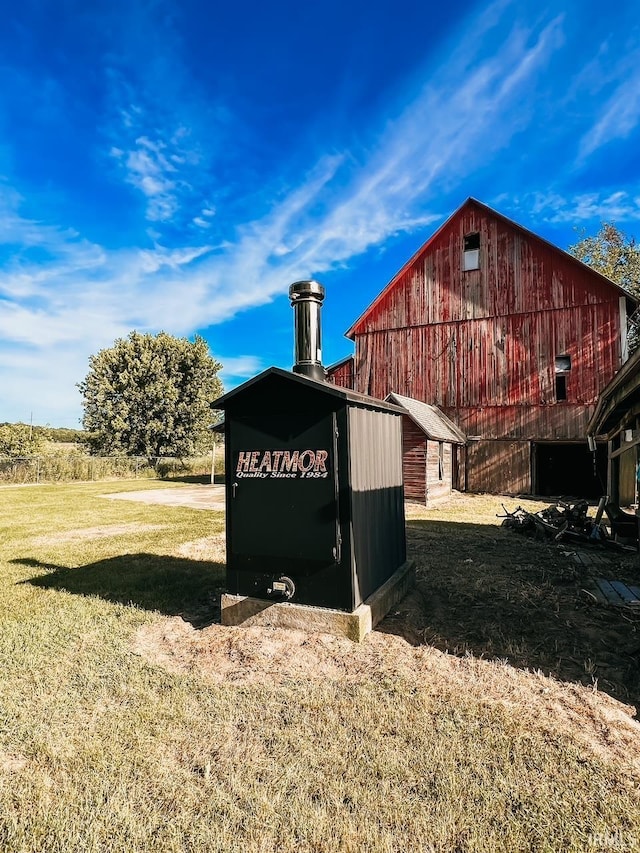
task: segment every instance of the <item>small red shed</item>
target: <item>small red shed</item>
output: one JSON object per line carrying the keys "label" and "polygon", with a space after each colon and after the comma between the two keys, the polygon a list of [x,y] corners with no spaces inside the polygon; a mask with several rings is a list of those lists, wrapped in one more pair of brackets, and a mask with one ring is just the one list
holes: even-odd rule
{"label": "small red shed", "polygon": [[460,448],[464,447],[466,440],[464,434],[437,407],[391,392],[385,400],[399,406],[405,410],[402,427],[403,449],[403,471],[405,495],[407,500],[424,504],[430,501],[450,494],[462,459]]}

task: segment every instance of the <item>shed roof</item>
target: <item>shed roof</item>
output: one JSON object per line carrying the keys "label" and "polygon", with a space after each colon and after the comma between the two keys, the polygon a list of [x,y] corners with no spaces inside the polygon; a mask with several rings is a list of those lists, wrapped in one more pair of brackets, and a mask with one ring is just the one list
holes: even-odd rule
{"label": "shed roof", "polygon": [[403,266],[344,334],[348,338],[353,339],[359,328],[374,308],[396,285],[405,273],[423,253],[427,251],[436,240],[444,229],[469,206],[474,206],[482,211],[491,215],[527,237],[540,243],[582,268],[586,274],[597,278],[626,298],[628,310],[630,314],[638,307],[638,300],[623,288],[572,255],[514,221],[474,198],[470,196],[457,210],[452,213]]}
{"label": "shed roof", "polygon": [[595,410],[587,426],[587,435],[593,436],[600,435],[612,435],[622,428],[625,416],[633,410],[640,409],[640,348],[628,359],[616,375],[602,391],[599,396]]}
{"label": "shed roof", "polygon": [[403,408],[412,420],[430,439],[458,444],[466,444],[466,436],[442,411],[435,406],[391,392],[385,399]]}

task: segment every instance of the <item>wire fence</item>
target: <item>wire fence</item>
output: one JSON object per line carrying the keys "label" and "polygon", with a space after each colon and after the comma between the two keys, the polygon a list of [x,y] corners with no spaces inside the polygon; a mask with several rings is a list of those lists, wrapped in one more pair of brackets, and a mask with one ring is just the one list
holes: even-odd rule
{"label": "wire fence", "polygon": [[214,475],[222,476],[224,465],[224,453],[221,447],[217,446],[214,453],[187,459],[163,457],[151,461],[144,457],[132,456],[95,456],[78,452],[47,454],[19,457],[0,457],[0,483],[27,484],[76,481],[80,482],[116,479],[182,479],[186,478],[214,480]]}

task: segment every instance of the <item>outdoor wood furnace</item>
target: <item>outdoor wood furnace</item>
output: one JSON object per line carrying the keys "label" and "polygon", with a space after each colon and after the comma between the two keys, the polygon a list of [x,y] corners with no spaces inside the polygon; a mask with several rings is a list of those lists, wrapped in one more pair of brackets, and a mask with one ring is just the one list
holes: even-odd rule
{"label": "outdoor wood furnace", "polygon": [[298,282],[289,289],[296,313],[296,362],[293,373],[274,366],[220,398],[214,406],[225,411],[227,544],[227,589],[230,594],[278,602],[284,601],[352,612],[400,568],[406,559],[401,440],[402,408],[330,384],[322,379],[318,314],[324,291],[317,282]]}

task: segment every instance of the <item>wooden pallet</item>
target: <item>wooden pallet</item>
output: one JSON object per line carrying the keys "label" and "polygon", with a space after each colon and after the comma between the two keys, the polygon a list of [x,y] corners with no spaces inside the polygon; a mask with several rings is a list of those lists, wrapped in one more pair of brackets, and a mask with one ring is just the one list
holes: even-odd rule
{"label": "wooden pallet", "polygon": [[640,587],[627,585],[620,581],[615,580],[611,581],[601,578],[596,578],[594,586],[591,591],[600,603],[621,607],[636,607],[640,608]]}
{"label": "wooden pallet", "polygon": [[599,567],[601,571],[603,567],[610,567],[616,560],[620,556],[609,553],[589,552],[576,551],[571,554],[571,558],[573,562],[584,567],[588,568]]}

